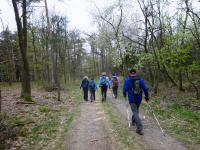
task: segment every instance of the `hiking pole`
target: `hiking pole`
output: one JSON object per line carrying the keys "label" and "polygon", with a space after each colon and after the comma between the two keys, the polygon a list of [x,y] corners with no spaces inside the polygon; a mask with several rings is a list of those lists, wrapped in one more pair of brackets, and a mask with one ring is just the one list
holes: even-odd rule
{"label": "hiking pole", "polygon": [[128,125],[130,129],[130,123],[131,125],[130,118],[128,108],[128,100],[126,98],[126,105],[125,103],[126,107],[126,111],[127,113]]}
{"label": "hiking pole", "polygon": [[160,129],[163,134],[164,137],[165,135],[164,130],[162,128],[154,112],[152,108],[147,101],[147,104],[153,115],[156,121],[158,126],[159,126]]}

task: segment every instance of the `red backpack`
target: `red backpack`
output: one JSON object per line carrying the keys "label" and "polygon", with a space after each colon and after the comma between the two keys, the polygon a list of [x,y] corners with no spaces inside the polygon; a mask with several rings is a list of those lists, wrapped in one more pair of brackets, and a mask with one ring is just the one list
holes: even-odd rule
{"label": "red backpack", "polygon": [[117,77],[113,78],[113,86],[118,86],[119,84],[119,82],[117,78],[115,78]]}

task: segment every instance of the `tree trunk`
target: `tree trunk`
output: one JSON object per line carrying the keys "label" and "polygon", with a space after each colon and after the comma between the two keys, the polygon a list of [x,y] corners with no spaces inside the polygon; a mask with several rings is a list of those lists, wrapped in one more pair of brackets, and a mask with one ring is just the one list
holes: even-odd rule
{"label": "tree trunk", "polygon": [[12,2],[15,14],[15,17],[17,25],[18,32],[19,44],[21,54],[22,58],[22,82],[21,97],[28,98],[30,98],[31,94],[30,73],[29,75],[29,65],[27,57],[27,17],[26,4],[26,0],[23,0],[22,5],[22,17],[23,25],[22,27],[22,23],[20,19],[18,10],[17,6],[17,2],[14,0],[12,0]]}
{"label": "tree trunk", "polygon": [[184,91],[182,83],[183,82],[182,79],[182,70],[180,68],[179,73],[179,89],[180,91]]}
{"label": "tree trunk", "polygon": [[[33,30],[34,29],[31,30],[32,36],[32,42],[34,55],[34,59],[35,63],[34,68],[35,72],[34,70],[34,79],[37,80],[38,79],[37,75],[38,77],[38,63],[36,50],[35,39],[35,34]],[[33,63],[34,63],[34,62],[33,61]]]}
{"label": "tree trunk", "polygon": [[0,91],[0,115],[1,113],[1,104],[2,100],[1,93],[1,88]]}
{"label": "tree trunk", "polygon": [[192,81],[189,77],[188,72],[186,72],[186,75],[189,82],[194,88],[196,92],[196,99],[199,100],[200,98],[200,93],[198,88]]}

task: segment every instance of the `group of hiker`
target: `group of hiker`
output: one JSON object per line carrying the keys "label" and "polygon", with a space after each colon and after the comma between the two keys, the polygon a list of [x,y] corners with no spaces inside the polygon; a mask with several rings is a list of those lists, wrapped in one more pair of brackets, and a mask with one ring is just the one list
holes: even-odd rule
{"label": "group of hiker", "polygon": [[[127,106],[128,108],[128,102],[130,106],[132,111],[132,125],[135,126],[136,124],[136,133],[140,134],[141,135],[143,134],[142,129],[143,131],[143,126],[141,120],[139,116],[139,109],[142,99],[143,95],[143,91],[144,93],[146,102],[150,101],[149,100],[149,94],[147,85],[145,83],[144,79],[142,78],[137,74],[135,69],[131,69],[128,76],[124,81],[123,90],[123,95],[126,101],[128,97]],[[112,88],[114,98],[117,99],[118,93],[119,82],[119,78],[117,74],[115,72],[110,78],[105,74],[107,73],[103,72],[99,79],[99,83],[97,86],[97,82],[92,77],[90,81],[89,81],[87,76],[85,76],[81,84],[80,88],[82,88],[84,93],[84,100],[88,102],[88,91],[90,91],[90,98],[91,102],[96,100],[95,99],[95,90],[96,92],[99,87],[101,90],[102,102],[106,101],[107,92],[108,88]]]}
{"label": "group of hiker", "polygon": [[87,101],[88,101],[88,90],[90,94],[90,100],[91,102],[95,101],[95,93],[98,89],[99,88],[101,89],[102,101],[103,102],[107,101],[106,100],[108,87],[109,88],[113,87],[112,88],[113,90],[113,94],[116,99],[117,99],[118,92],[119,80],[119,79],[116,73],[113,74],[111,78],[109,78],[106,74],[106,72],[103,72],[99,79],[99,83],[97,86],[97,82],[92,78],[89,80],[87,76],[84,76],[84,77],[81,84],[80,89],[82,88],[83,90],[84,96],[84,100]]}

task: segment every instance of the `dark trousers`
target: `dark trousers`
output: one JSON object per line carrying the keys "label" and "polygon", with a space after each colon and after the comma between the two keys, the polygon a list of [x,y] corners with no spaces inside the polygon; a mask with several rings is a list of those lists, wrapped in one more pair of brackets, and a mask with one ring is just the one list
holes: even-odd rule
{"label": "dark trousers", "polygon": [[95,89],[90,89],[90,98],[91,102],[95,100]]}
{"label": "dark trousers", "polygon": [[84,96],[84,100],[87,101],[88,101],[88,89],[86,88],[83,89]]}
{"label": "dark trousers", "polygon": [[133,114],[132,118],[132,122],[136,124],[137,130],[142,130],[143,128],[143,126],[140,118],[139,117],[139,109],[140,103],[130,103],[131,109]]}
{"label": "dark trousers", "polygon": [[102,86],[101,89],[102,101],[106,101],[107,91],[107,86]]}
{"label": "dark trousers", "polygon": [[113,88],[113,93],[115,97],[116,98],[117,98],[118,92],[118,86],[113,86],[112,90]]}

